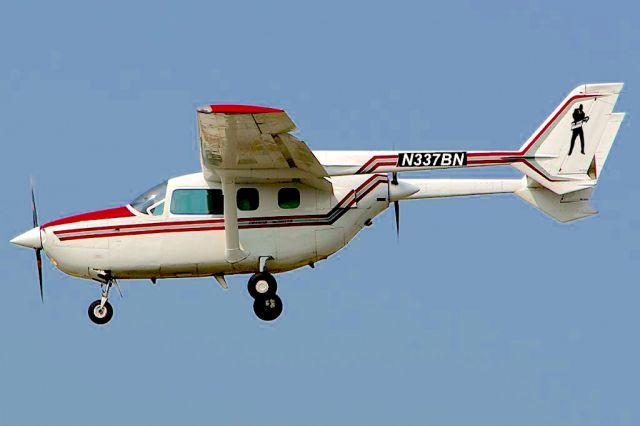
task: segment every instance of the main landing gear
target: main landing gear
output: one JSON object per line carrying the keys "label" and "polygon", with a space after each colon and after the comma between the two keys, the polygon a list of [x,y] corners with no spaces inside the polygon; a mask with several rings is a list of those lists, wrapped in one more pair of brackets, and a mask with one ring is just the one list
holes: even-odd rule
{"label": "main landing gear", "polygon": [[[279,317],[283,310],[283,302],[276,293],[277,289],[277,283],[273,275],[266,272],[255,273],[249,280],[248,285],[248,292],[254,300],[253,308],[254,312],[258,318],[264,321],[272,321]],[[88,316],[92,322],[99,325],[103,325],[109,322],[113,316],[113,308],[108,300],[111,287],[115,284],[117,286],[117,281],[108,274],[105,274],[98,277],[101,285],[101,298],[91,303],[88,309]]]}
{"label": "main landing gear", "polygon": [[113,307],[108,301],[109,293],[111,286],[116,283],[114,279],[109,278],[105,282],[101,282],[101,287],[102,293],[100,299],[93,302],[89,305],[88,312],[90,320],[96,324],[101,325],[108,323],[111,319],[113,315]]}
{"label": "main landing gear", "polygon": [[253,308],[254,312],[258,318],[264,321],[272,321],[279,317],[283,309],[283,304],[281,298],[276,294],[277,288],[277,283],[273,275],[266,272],[259,272],[250,277],[248,284],[248,292],[254,300]]}

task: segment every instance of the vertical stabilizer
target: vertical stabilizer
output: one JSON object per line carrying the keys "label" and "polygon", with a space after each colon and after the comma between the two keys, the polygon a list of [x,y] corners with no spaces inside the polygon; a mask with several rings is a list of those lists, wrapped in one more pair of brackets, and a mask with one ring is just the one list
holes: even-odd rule
{"label": "vertical stabilizer", "polygon": [[591,187],[597,182],[598,170],[602,168],[624,115],[620,113],[612,113],[623,85],[622,83],[606,83],[580,85],[572,91],[520,149],[521,157],[527,161],[515,162],[513,166],[541,185],[557,194],[563,194]]}

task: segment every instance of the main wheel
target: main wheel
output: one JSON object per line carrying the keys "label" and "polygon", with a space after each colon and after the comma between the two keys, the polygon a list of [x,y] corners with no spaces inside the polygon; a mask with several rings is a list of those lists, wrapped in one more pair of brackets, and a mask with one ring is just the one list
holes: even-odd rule
{"label": "main wheel", "polygon": [[107,301],[104,306],[100,309],[100,300],[97,300],[90,304],[88,309],[88,313],[90,320],[96,324],[101,325],[108,323],[111,319],[113,315],[113,309],[110,303]]}
{"label": "main wheel", "polygon": [[262,272],[254,274],[250,277],[248,284],[248,291],[252,298],[256,299],[265,297],[275,295],[277,288],[277,283],[273,275],[266,272]]}
{"label": "main wheel", "polygon": [[254,302],[253,307],[255,313],[258,318],[264,321],[272,321],[279,317],[282,312],[283,308],[282,300],[278,296],[274,294],[274,295],[261,298],[257,298]]}

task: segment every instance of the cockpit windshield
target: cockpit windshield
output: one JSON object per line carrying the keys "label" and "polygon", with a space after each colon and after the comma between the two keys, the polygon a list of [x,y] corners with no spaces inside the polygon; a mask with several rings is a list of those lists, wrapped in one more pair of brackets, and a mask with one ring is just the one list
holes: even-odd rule
{"label": "cockpit windshield", "polygon": [[153,212],[148,211],[150,207],[160,203],[165,199],[167,187],[167,181],[164,181],[145,192],[132,201],[130,204],[133,208],[144,214],[157,214],[157,210],[163,211],[155,207],[154,206]]}

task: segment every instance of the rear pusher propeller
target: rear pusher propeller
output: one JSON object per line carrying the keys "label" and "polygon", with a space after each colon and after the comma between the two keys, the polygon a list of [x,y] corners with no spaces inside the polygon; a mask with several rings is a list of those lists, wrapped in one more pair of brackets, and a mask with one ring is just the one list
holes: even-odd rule
{"label": "rear pusher propeller", "polygon": [[[400,201],[396,200],[392,203],[394,203],[394,212],[396,228],[397,237],[399,240],[400,222],[400,211],[399,202]],[[398,185],[398,173],[396,172],[392,172],[392,179],[390,183],[393,185]]]}

